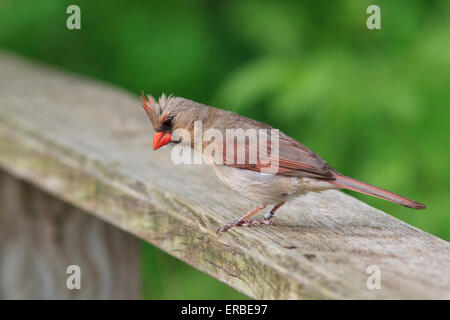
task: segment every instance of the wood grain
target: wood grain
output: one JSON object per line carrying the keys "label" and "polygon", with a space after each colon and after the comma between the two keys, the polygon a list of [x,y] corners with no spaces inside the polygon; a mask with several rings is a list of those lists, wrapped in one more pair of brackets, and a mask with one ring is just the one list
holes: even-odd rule
{"label": "wood grain", "polygon": [[[0,171],[0,299],[136,299],[140,297],[139,240],[132,236],[51,196],[27,183],[12,177]],[[80,288],[69,290],[66,285],[67,278],[71,275],[66,273],[67,268],[72,265],[80,267]]]}
{"label": "wood grain", "polygon": [[[0,166],[8,172],[163,249],[169,253],[254,298],[273,299],[305,299],[316,298],[333,299],[450,298],[450,247],[449,243],[413,227],[338,191],[311,194],[286,205],[277,212],[276,226],[239,227],[219,236],[215,233],[218,227],[238,217],[254,205],[221,184],[209,168],[202,166],[178,166],[171,163],[169,147],[152,152],[152,131],[146,115],[141,108],[138,95],[131,95],[119,89],[2,54],[0,58]],[[372,264],[381,268],[381,290],[369,290],[366,285],[368,275],[366,270]]]}

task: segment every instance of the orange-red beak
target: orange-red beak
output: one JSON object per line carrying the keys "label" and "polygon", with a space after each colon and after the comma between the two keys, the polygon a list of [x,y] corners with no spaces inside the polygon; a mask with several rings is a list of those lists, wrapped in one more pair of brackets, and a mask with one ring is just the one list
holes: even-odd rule
{"label": "orange-red beak", "polygon": [[153,138],[153,146],[154,150],[156,150],[161,147],[171,142],[171,134],[166,132],[155,132]]}

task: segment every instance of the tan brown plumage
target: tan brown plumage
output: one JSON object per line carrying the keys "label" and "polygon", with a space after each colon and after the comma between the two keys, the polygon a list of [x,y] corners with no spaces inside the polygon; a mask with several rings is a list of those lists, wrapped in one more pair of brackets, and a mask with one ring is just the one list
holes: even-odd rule
{"label": "tan brown plumage", "polygon": [[[315,153],[299,142],[279,131],[276,141],[277,145],[272,145],[271,134],[273,128],[267,124],[224,110],[204,105],[187,99],[162,95],[157,102],[153,97],[142,94],[142,100],[143,106],[155,130],[154,139],[154,150],[170,142],[187,144],[201,153],[206,162],[210,165],[220,180],[236,191],[258,203],[257,207],[238,219],[223,227],[218,231],[224,231],[234,226],[241,225],[251,225],[255,223],[268,223],[277,209],[282,206],[285,202],[309,192],[319,192],[324,190],[344,188],[387,200],[410,208],[419,209],[426,208],[423,204],[341,174],[331,167]],[[213,128],[218,130],[225,136],[228,129],[256,129],[267,130],[267,144],[261,148],[260,144],[246,139],[234,141],[231,146],[224,142],[215,140],[204,142],[198,146],[193,143],[193,138],[189,143],[181,137],[173,137],[177,130],[184,129],[193,137],[195,121],[202,121],[202,133]],[[249,218],[270,204],[275,205],[271,211],[265,215],[265,220],[249,220]],[[206,147],[218,147],[220,143],[224,155],[218,160],[205,152]],[[240,151],[244,156],[245,161],[237,162],[237,156]],[[273,163],[277,164],[275,171],[267,171]],[[255,161],[249,161],[250,156],[257,154]]]}

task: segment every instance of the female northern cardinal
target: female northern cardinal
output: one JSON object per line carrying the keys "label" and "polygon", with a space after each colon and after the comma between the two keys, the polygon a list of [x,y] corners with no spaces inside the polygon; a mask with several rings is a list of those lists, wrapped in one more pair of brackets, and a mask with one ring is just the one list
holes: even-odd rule
{"label": "female northern cardinal", "polygon": [[[309,192],[319,192],[324,190],[344,188],[387,200],[413,209],[424,209],[425,205],[407,198],[343,175],[332,168],[321,158],[302,144],[280,131],[276,141],[277,151],[272,139],[265,146],[253,143],[248,139],[237,141],[233,138],[231,146],[218,139],[211,141],[203,141],[198,144],[193,143],[195,139],[175,136],[175,131],[183,129],[193,138],[196,121],[201,121],[202,126],[201,130],[203,134],[209,129],[214,129],[225,136],[228,130],[249,129],[269,131],[268,138],[273,136],[269,130],[276,130],[268,125],[228,111],[208,106],[184,98],[161,95],[157,103],[151,95],[145,96],[142,92],[142,100],[143,106],[154,128],[153,146],[155,150],[169,143],[181,143],[186,144],[200,152],[205,160],[213,169],[220,180],[233,189],[258,203],[257,207],[236,220],[227,224],[217,231],[221,232],[238,225],[252,225],[256,223],[269,223],[274,214],[285,202]],[[249,220],[249,218],[270,204],[276,205],[265,215],[263,220]],[[204,151],[211,145],[218,148],[214,150],[223,150],[223,155],[213,155]],[[240,153],[245,155],[244,162],[236,161],[236,155]],[[265,170],[273,163],[277,163],[276,170],[271,172]],[[249,161],[252,152],[256,152],[256,161]],[[266,148],[264,154],[261,148]]]}

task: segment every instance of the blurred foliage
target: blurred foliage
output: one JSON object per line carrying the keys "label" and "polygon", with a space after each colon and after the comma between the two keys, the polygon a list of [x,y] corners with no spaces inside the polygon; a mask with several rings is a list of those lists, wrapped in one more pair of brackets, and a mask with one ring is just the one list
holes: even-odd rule
{"label": "blurred foliage", "polygon": [[[143,90],[159,95],[163,91],[227,109],[267,122],[306,144],[341,172],[421,201],[429,206],[425,212],[418,212],[368,196],[352,195],[415,226],[450,241],[450,166],[449,122],[450,109],[450,2],[445,0],[349,1],[220,1],[202,0],[180,1],[104,1],[59,1],[53,0],[27,1],[1,0],[0,5],[0,46],[30,57],[121,86],[137,93]],[[146,283],[145,296],[149,298],[229,298],[241,296],[175,260],[146,245],[143,264]],[[79,4],[82,14],[82,30],[70,31],[65,28],[68,4]],[[366,25],[366,9],[371,3],[381,6],[381,30],[367,30]]]}

